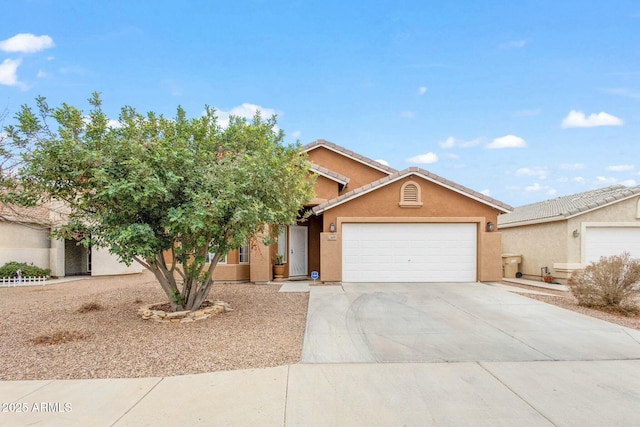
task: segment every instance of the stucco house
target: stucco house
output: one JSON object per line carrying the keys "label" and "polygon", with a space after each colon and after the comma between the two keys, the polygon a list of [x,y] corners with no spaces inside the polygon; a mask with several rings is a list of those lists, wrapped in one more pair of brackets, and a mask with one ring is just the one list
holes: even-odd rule
{"label": "stucco house", "polygon": [[538,279],[547,270],[558,282],[565,283],[571,273],[604,256],[617,255],[628,250],[632,256],[640,258],[640,186],[628,187],[618,185],[561,197],[516,208],[510,213],[498,217],[498,227],[502,234],[504,253],[523,255],[520,270],[524,278]]}
{"label": "stucco house", "polygon": [[508,205],[419,168],[411,168],[399,171],[324,140],[318,140],[303,147],[311,162],[310,173],[316,174],[315,197],[305,209],[311,212],[306,220],[281,231],[277,244],[267,247],[258,242],[247,248],[248,256],[242,264],[236,251],[230,253],[226,262],[215,269],[214,280],[226,280],[232,278],[260,283],[272,280],[272,262],[276,254],[282,255],[286,261],[285,278],[305,278],[317,270],[321,282],[461,282],[501,280],[501,237],[496,227],[498,216],[511,210]]}
{"label": "stucco house", "polygon": [[104,249],[88,248],[78,245],[75,240],[56,239],[51,237],[51,230],[53,226],[63,221],[64,215],[61,205],[51,204],[45,206],[29,207],[8,206],[0,204],[0,266],[11,261],[23,262],[51,270],[51,276],[58,277],[77,275],[90,275],[94,276],[138,273],[142,271],[142,266],[136,263],[127,266],[119,262],[117,258]]}

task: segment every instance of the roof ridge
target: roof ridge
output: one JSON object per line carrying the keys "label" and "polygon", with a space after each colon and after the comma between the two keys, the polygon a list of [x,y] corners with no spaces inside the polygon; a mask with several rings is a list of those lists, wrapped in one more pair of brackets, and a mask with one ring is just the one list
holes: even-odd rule
{"label": "roof ridge", "polygon": [[361,155],[329,141],[323,139],[319,139],[301,147],[302,151],[308,152],[317,147],[324,146],[332,150],[353,158],[376,169],[392,174],[398,172],[397,170],[389,166],[383,164],[365,156]]}

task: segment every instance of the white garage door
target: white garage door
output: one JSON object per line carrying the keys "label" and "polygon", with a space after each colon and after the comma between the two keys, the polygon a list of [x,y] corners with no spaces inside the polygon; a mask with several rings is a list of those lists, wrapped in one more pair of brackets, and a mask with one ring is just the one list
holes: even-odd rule
{"label": "white garage door", "polygon": [[600,257],[605,256],[618,255],[626,251],[631,253],[632,257],[640,258],[640,227],[587,227],[585,234],[585,263],[589,263],[594,261],[598,261]]}
{"label": "white garage door", "polygon": [[342,225],[342,282],[476,282],[477,237],[476,224],[423,224],[356,223]]}

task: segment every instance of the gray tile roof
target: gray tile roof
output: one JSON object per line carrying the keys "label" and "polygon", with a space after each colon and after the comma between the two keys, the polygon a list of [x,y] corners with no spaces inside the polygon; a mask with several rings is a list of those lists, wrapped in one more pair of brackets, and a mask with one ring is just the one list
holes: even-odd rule
{"label": "gray tile roof", "polygon": [[318,165],[311,163],[310,170],[326,177],[341,184],[341,185],[345,186],[349,183],[349,178],[345,176]]}
{"label": "gray tile roof", "polygon": [[313,212],[317,215],[349,200],[377,189],[407,176],[416,175],[433,182],[448,188],[459,193],[493,207],[503,212],[510,212],[513,208],[510,206],[490,197],[448,180],[423,169],[416,167],[410,167],[410,168],[400,171],[351,191],[319,205],[313,208]]}
{"label": "gray tile roof", "polygon": [[324,147],[330,150],[337,152],[361,162],[373,168],[390,174],[397,173],[397,170],[371,159],[346,149],[340,146],[325,140],[319,139],[301,147],[302,151],[307,152],[319,147]]}
{"label": "gray tile roof", "polygon": [[0,221],[14,222],[19,223],[28,223],[49,226],[52,222],[50,217],[51,213],[51,208],[45,205],[41,205],[32,207],[23,207],[21,206],[4,204],[0,203]]}
{"label": "gray tile roof", "polygon": [[548,200],[515,208],[513,212],[498,217],[498,225],[504,227],[515,226],[523,224],[532,224],[567,219],[594,209],[620,201],[627,199],[636,195],[640,195],[640,186],[630,187],[619,185],[612,186],[571,195],[563,196]]}

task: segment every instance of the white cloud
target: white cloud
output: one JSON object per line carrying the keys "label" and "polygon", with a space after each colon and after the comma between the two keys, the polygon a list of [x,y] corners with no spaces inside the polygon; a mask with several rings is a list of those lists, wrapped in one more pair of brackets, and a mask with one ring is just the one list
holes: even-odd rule
{"label": "white cloud", "polygon": [[615,184],[617,181],[617,179],[612,177],[597,176],[596,178],[596,182],[599,184]]}
{"label": "white cloud", "polygon": [[19,59],[14,60],[12,59],[5,59],[0,65],[0,85],[15,86],[19,86],[22,84],[18,81],[17,74],[17,70],[23,60]]}
{"label": "white cloud", "polygon": [[48,74],[45,72],[41,70],[39,70],[37,74],[37,77],[40,78],[44,78],[48,77]]}
{"label": "white cloud", "polygon": [[588,127],[611,126],[620,126],[624,123],[621,119],[604,112],[590,114],[588,117],[581,111],[572,110],[562,121],[562,128],[577,128]]}
{"label": "white cloud", "polygon": [[379,159],[375,160],[375,161],[383,165],[388,166],[389,166],[389,163],[385,160],[382,159]]}
{"label": "white cloud", "polygon": [[21,33],[0,42],[0,50],[7,52],[34,53],[45,49],[54,47],[55,45],[52,38],[46,35],[38,36],[28,33]]}
{"label": "white cloud", "polygon": [[216,109],[216,114],[218,118],[218,122],[222,128],[226,128],[229,124],[230,116],[234,116],[247,119],[252,119],[258,110],[260,112],[262,118],[268,118],[276,114],[275,110],[248,103],[244,103],[233,108],[229,111],[225,111]]}
{"label": "white cloud", "polygon": [[485,189],[481,191],[480,192],[480,193],[486,196],[491,196],[491,191],[489,189]]}
{"label": "white cloud", "polygon": [[627,179],[629,180],[621,181],[620,184],[625,186],[632,187],[637,185],[637,182],[633,179]]}
{"label": "white cloud", "polygon": [[535,183],[532,185],[524,187],[525,192],[538,192],[543,190],[546,188],[537,183]]}
{"label": "white cloud", "polygon": [[294,131],[291,133],[291,137],[297,139],[299,139],[302,135],[301,131]]}
{"label": "white cloud", "polygon": [[560,165],[560,169],[565,170],[577,170],[584,169],[585,165],[581,163],[574,163],[568,164],[570,163],[565,163]]}
{"label": "white cloud", "polygon": [[400,117],[405,118],[406,118],[410,119],[415,117],[415,113],[411,111],[403,111],[400,113]]}
{"label": "white cloud", "polygon": [[578,177],[571,178],[573,179],[571,180],[577,183],[581,183],[582,184],[586,182],[586,179],[583,177],[578,176]]}
{"label": "white cloud", "polygon": [[539,178],[540,179],[546,179],[547,177],[547,168],[545,167],[536,167],[528,168],[524,167],[526,168],[520,168],[516,170],[516,175],[521,176],[534,176]]}
{"label": "white cloud", "polygon": [[450,153],[445,153],[444,156],[446,158],[456,160],[460,159],[460,156],[458,154]]}
{"label": "white cloud", "polygon": [[[122,125],[118,120],[108,119],[107,118],[107,122],[106,126],[109,128],[117,129],[122,127]],[[87,115],[85,115],[82,120],[87,125],[91,123],[91,117]]]}
{"label": "white cloud", "polygon": [[631,164],[627,164],[623,165],[616,165],[608,166],[605,170],[616,172],[622,172],[631,171],[635,169],[635,166]]}
{"label": "white cloud", "polygon": [[528,193],[531,193],[544,192],[548,195],[553,195],[557,193],[556,189],[546,186],[541,185],[538,183],[534,183],[534,184],[527,186],[524,187],[524,191]]}
{"label": "white cloud", "polygon": [[457,147],[462,148],[466,148],[476,146],[482,142],[482,138],[478,138],[471,140],[467,141],[449,136],[447,139],[438,143],[442,148],[447,149]]}
{"label": "white cloud", "polygon": [[507,135],[502,137],[494,139],[490,144],[488,144],[486,148],[491,149],[514,148],[522,148],[526,147],[526,141],[518,136],[512,135]]}
{"label": "white cloud", "polygon": [[418,88],[418,95],[420,96],[424,95],[427,91],[427,87],[426,86],[422,86]]}
{"label": "white cloud", "polygon": [[524,47],[527,43],[526,40],[515,40],[503,43],[500,44],[500,48],[506,49],[511,48],[520,48]]}
{"label": "white cloud", "polygon": [[423,154],[412,157],[406,160],[410,163],[419,164],[430,164],[434,163],[438,161],[438,157],[435,153],[431,152],[430,152]]}
{"label": "white cloud", "polygon": [[122,124],[118,121],[117,120],[109,119],[107,122],[107,127],[115,129],[121,128],[122,126]]}

